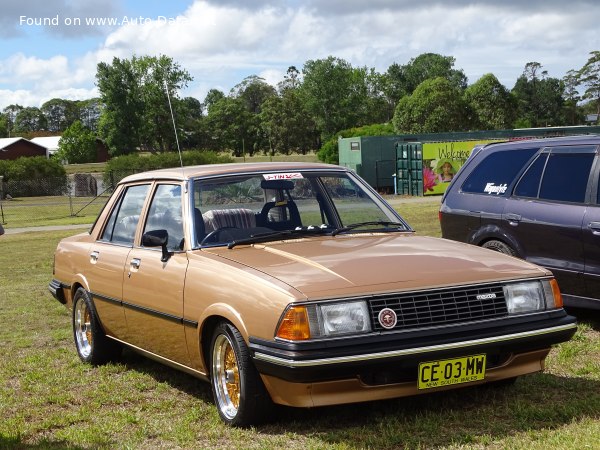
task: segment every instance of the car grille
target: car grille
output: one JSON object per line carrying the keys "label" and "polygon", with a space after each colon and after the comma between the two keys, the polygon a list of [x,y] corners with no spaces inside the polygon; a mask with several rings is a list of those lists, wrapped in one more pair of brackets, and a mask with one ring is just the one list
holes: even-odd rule
{"label": "car grille", "polygon": [[[508,314],[502,285],[493,285],[475,286],[458,289],[455,288],[380,296],[370,299],[369,304],[373,329],[379,331],[384,331],[450,324],[460,322],[495,318],[504,316]],[[385,308],[391,308],[397,315],[397,325],[390,329],[384,328],[380,323],[378,318],[380,311]]]}

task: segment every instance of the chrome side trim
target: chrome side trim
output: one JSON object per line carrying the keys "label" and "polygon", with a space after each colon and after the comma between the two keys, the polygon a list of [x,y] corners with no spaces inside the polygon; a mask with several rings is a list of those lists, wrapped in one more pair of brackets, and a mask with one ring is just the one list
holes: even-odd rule
{"label": "chrome side trim", "polygon": [[452,343],[421,347],[374,353],[331,358],[327,358],[307,360],[294,360],[282,358],[258,352],[255,353],[255,359],[286,367],[295,368],[318,366],[366,361],[412,355],[422,353],[428,353],[469,347],[513,340],[572,330],[577,328],[577,324],[568,324],[554,327],[511,334]]}

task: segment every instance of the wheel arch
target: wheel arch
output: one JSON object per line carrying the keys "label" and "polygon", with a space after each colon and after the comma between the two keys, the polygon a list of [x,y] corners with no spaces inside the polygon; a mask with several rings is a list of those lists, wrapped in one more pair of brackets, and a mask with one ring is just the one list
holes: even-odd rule
{"label": "wheel arch", "polygon": [[225,304],[213,304],[204,313],[198,322],[199,346],[200,356],[205,367],[210,373],[210,363],[209,359],[210,353],[210,342],[214,330],[220,322],[228,322],[238,330],[248,345],[249,339],[249,335],[246,327],[239,313],[229,305]]}
{"label": "wheel arch", "polygon": [[468,243],[475,245],[480,246],[492,240],[496,240],[500,241],[514,249],[516,256],[523,259],[524,251],[522,246],[516,238],[509,232],[497,225],[489,224],[479,229],[472,233],[468,241]]}

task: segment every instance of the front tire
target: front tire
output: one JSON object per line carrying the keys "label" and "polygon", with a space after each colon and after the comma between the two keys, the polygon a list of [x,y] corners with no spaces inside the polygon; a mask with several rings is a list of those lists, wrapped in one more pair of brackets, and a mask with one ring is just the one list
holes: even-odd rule
{"label": "front tire", "polygon": [[102,365],[117,358],[120,354],[122,349],[120,344],[106,337],[97,317],[93,304],[89,295],[83,288],[79,288],[76,292],[73,301],[73,312],[72,316],[73,334],[78,355],[82,361],[94,365]]}
{"label": "front tire", "polygon": [[515,250],[511,247],[503,242],[498,240],[490,240],[481,245],[485,248],[502,253],[512,256],[515,256],[516,254]]}
{"label": "front tire", "polygon": [[226,322],[222,322],[215,328],[211,341],[211,384],[214,400],[221,418],[226,424],[234,426],[247,426],[267,421],[271,418],[274,406],[258,372],[252,363],[248,349],[242,336],[234,326]]}

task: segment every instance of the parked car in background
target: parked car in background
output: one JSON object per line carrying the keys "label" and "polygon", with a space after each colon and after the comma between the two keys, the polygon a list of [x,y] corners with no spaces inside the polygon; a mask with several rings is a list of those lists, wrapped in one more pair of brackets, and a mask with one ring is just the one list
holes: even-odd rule
{"label": "parked car in background", "polygon": [[576,330],[576,320],[565,313],[556,281],[548,270],[505,255],[442,239],[415,236],[411,228],[377,193],[351,171],[341,167],[322,164],[270,163],[216,165],[152,171],[123,179],[89,232],[62,240],[55,252],[54,278],[49,287],[54,296],[71,310],[75,346],[82,361],[100,365],[117,357],[123,345],[211,383],[215,403],[224,422],[233,425],[248,425],[269,419],[276,404],[300,407],[311,407],[392,398],[485,383],[510,382],[517,377],[542,370],[551,345],[568,340]]}
{"label": "parked car in background", "polygon": [[600,137],[596,136],[571,137],[496,143],[477,148],[447,190],[442,200],[440,218],[443,237],[480,246],[518,257],[550,269],[558,281],[566,305],[600,309],[600,159],[598,155]]}

